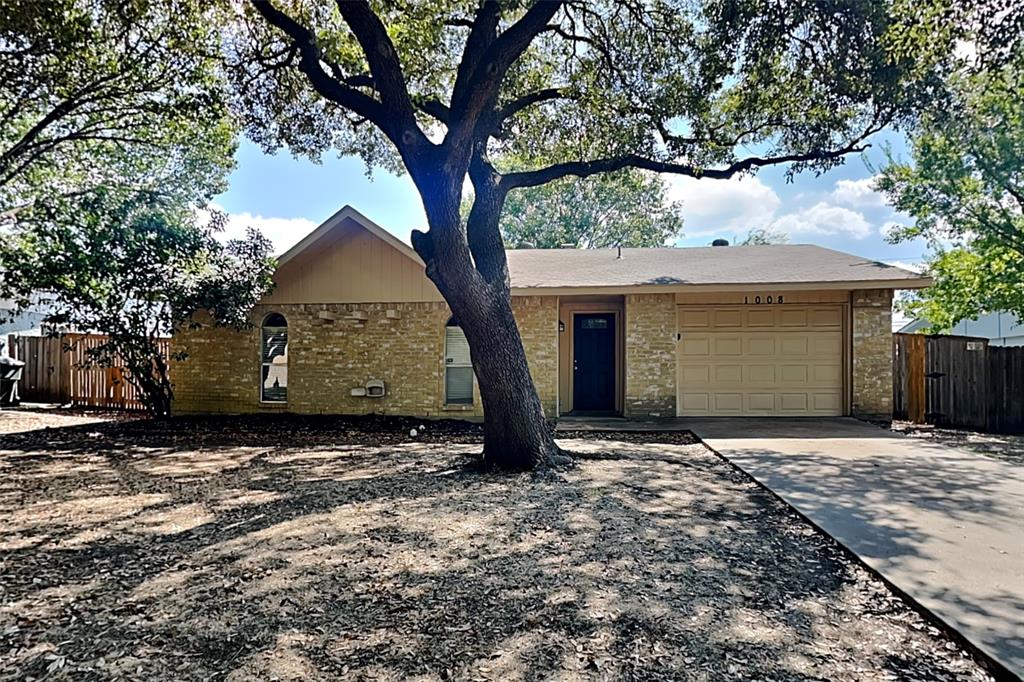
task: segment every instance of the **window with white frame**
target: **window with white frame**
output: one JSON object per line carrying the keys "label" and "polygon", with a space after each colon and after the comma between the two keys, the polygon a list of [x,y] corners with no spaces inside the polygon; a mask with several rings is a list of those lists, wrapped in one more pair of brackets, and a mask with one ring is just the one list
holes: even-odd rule
{"label": "window with white frame", "polygon": [[287,401],[288,367],[288,335],[287,322],[283,315],[273,312],[264,319],[261,329],[261,368],[262,372],[261,387],[261,401],[266,402],[282,403]]}
{"label": "window with white frame", "polygon": [[445,329],[445,403],[452,405],[473,405],[473,381],[474,375],[470,355],[469,346],[463,331],[455,318],[451,318],[448,322]]}

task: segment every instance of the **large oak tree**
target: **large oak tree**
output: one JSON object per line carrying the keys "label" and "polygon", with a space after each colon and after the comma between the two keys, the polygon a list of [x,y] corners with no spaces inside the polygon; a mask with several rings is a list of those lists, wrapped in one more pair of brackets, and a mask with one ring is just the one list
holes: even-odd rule
{"label": "large oak tree", "polygon": [[[413,232],[413,246],[426,264],[426,271],[456,315],[468,339],[485,411],[485,460],[502,468],[527,468],[548,463],[558,456],[531,378],[511,308],[508,270],[498,220],[508,193],[571,176],[582,177],[629,168],[707,178],[729,178],[776,164],[822,172],[862,149],[870,135],[907,117],[936,85],[914,53],[892,54],[887,43],[897,23],[891,2],[877,0],[547,0],[442,0],[437,2],[249,0],[231,37],[230,53],[239,106],[249,135],[270,150],[282,146],[316,159],[329,148],[363,157],[368,164],[407,171],[421,195],[429,230]],[[466,219],[459,218],[462,186],[468,174],[475,199]],[[520,159],[522,166],[511,171],[495,162],[504,156]]]}

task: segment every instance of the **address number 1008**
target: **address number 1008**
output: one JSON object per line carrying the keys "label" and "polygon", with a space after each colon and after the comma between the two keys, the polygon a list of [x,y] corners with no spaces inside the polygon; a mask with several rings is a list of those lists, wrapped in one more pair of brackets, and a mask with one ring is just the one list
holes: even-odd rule
{"label": "address number 1008", "polygon": [[784,304],[784,295],[779,295],[775,296],[771,295],[764,296],[758,295],[751,298],[750,296],[744,296],[744,304]]}

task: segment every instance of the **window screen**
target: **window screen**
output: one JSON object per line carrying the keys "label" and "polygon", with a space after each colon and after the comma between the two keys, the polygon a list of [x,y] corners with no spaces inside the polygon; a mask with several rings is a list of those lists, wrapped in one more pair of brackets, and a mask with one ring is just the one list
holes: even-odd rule
{"label": "window screen", "polygon": [[265,402],[287,402],[288,366],[288,337],[287,322],[281,314],[271,314],[264,321],[261,331],[261,400]]}
{"label": "window screen", "polygon": [[450,321],[445,330],[445,404],[464,404],[468,405],[473,403],[473,373],[468,343],[462,330],[455,321]]}

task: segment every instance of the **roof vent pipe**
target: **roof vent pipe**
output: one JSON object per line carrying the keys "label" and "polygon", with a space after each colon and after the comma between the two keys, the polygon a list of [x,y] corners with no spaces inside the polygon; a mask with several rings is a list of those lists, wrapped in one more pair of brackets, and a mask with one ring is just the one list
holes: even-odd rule
{"label": "roof vent pipe", "polygon": [[729,241],[725,239],[715,239],[711,245],[716,247],[725,246],[729,246]]}
{"label": "roof vent pipe", "polygon": [[617,254],[616,258],[618,259],[622,259],[622,250],[621,245],[617,245]]}

